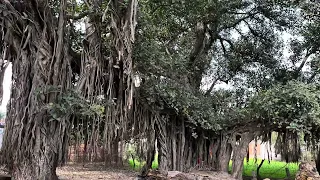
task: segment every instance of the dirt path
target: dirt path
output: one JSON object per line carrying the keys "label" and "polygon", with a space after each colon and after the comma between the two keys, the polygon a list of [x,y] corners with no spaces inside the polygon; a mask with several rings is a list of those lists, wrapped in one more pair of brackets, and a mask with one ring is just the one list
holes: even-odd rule
{"label": "dirt path", "polygon": [[[128,169],[119,169],[113,168],[105,169],[102,164],[86,164],[85,166],[78,164],[69,164],[69,165],[57,169],[57,174],[61,180],[101,180],[99,179],[108,180],[136,180],[138,173]],[[193,180],[201,178],[199,179],[204,179],[203,177],[207,177],[205,179],[216,180],[234,180],[229,174],[225,173],[209,171],[193,171],[189,173],[183,173],[176,171],[170,171],[168,175],[168,179],[186,179]],[[162,178],[155,176],[155,179],[162,179]],[[149,177],[152,179],[153,175]]]}
{"label": "dirt path", "polygon": [[137,175],[137,173],[130,170],[120,169],[105,169],[102,165],[92,164],[86,164],[85,166],[81,165],[75,165],[69,164],[69,165],[57,169],[57,174],[61,180],[102,180],[100,179],[109,180],[132,180],[136,179]]}

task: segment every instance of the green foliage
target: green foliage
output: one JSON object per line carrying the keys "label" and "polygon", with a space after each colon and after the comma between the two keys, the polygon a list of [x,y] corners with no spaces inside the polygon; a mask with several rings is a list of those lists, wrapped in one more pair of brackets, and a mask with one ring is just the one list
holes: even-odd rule
{"label": "green foliage", "polygon": [[[294,4],[286,3],[273,4],[269,2],[255,1],[236,1],[232,0],[222,1],[166,1],[144,0],[140,2],[141,14],[137,32],[137,41],[134,55],[136,68],[143,82],[140,91],[151,107],[157,106],[162,110],[170,109],[177,114],[184,115],[191,122],[207,129],[220,130],[225,127],[236,124],[241,120],[246,118],[246,110],[242,109],[246,103],[246,99],[252,92],[247,91],[242,94],[234,94],[226,98],[219,95],[204,92],[193,82],[204,77],[215,82],[221,81],[234,83],[236,91],[240,89],[251,88],[257,91],[271,87],[274,82],[275,71],[281,67],[283,43],[280,36],[284,30],[291,29],[297,20],[297,15],[293,10]],[[195,55],[197,43],[202,37],[197,30],[198,22],[203,22],[205,31],[202,49],[198,49],[201,53]],[[230,92],[222,92],[227,94]]]}
{"label": "green foliage", "polygon": [[[44,109],[48,111],[48,112],[51,116],[51,120],[56,120],[60,121],[61,119],[71,115],[74,115],[82,117],[102,117],[104,116],[105,108],[105,103],[100,100],[96,99],[95,102],[91,102],[83,97],[80,96],[78,92],[71,90],[69,90],[64,93],[58,95],[55,102],[51,102],[44,105]],[[44,90],[40,90],[36,91],[38,98],[44,97],[45,95],[49,95],[52,93],[58,93],[60,88],[56,87],[49,86]]]}
{"label": "green foliage", "polygon": [[207,97],[200,93],[192,93],[187,87],[177,83],[169,79],[164,79],[156,81],[158,79],[153,79],[153,82],[158,82],[155,86],[151,87],[145,87],[149,84],[143,84],[141,94],[145,97],[150,106],[154,106],[156,103],[160,111],[170,111],[176,114],[182,115],[187,118],[189,122],[199,126],[203,128],[208,129],[220,130],[221,126],[216,122],[219,120],[217,116],[216,110],[214,109],[215,103],[214,99]]}
{"label": "green foliage", "polygon": [[275,125],[279,127],[284,127],[293,131],[298,131],[310,134],[312,129],[319,127],[320,123],[320,95],[319,86],[312,84],[307,84],[295,81],[291,81],[285,85],[277,85],[270,89],[265,91],[260,92],[259,94],[252,99],[248,108],[252,113],[252,118],[257,118],[262,120],[263,122],[268,123]]}

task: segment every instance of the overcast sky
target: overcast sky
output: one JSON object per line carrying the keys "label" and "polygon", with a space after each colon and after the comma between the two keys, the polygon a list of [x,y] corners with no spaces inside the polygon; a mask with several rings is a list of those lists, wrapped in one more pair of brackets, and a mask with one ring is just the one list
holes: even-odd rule
{"label": "overcast sky", "polygon": [[5,74],[3,84],[3,99],[2,103],[0,107],[0,111],[2,112],[6,112],[6,106],[8,101],[10,97],[10,91],[12,71],[12,65],[10,62],[10,64],[7,68]]}

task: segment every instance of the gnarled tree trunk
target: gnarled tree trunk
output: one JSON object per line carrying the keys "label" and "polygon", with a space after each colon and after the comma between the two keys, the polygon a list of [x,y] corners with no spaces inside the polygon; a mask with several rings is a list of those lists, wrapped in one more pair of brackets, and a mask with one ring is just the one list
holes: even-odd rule
{"label": "gnarled tree trunk", "polygon": [[2,6],[1,5],[0,25],[4,29],[5,47],[7,47],[7,59],[11,61],[13,65],[12,86],[11,98],[9,102],[3,146],[1,160],[9,169],[14,179],[32,180],[37,179],[57,179],[55,171],[56,167],[65,161],[68,141],[68,132],[69,124],[67,116],[57,119],[53,119],[47,108],[49,104],[57,102],[57,97],[67,90],[70,86],[70,78],[68,50],[64,43],[65,29],[65,14],[66,2],[61,0],[58,20],[53,14],[47,1],[38,0],[22,1],[18,10],[11,2],[5,0],[1,0]]}
{"label": "gnarled tree trunk", "polygon": [[249,144],[254,138],[254,134],[250,132],[244,132],[246,133],[242,133],[240,138],[234,145],[233,143],[234,148],[233,155],[232,161],[233,159],[232,168],[232,177],[236,178],[237,179],[242,180],[243,162],[248,152],[248,148]]}
{"label": "gnarled tree trunk", "polygon": [[[94,13],[88,15],[85,20],[85,36],[83,42],[83,47],[80,72],[79,79],[77,83],[77,92],[81,94],[85,98],[91,102],[97,104],[104,105],[102,101],[98,97],[104,94],[104,90],[105,84],[106,79],[104,74],[107,74],[107,60],[103,56],[102,50],[101,23],[99,13],[101,10],[98,8],[102,5],[99,0],[89,0],[90,8]],[[87,159],[86,157],[88,156],[88,160],[92,161],[95,160],[101,160],[97,152],[99,148],[98,144],[100,144],[100,134],[99,130],[102,125],[102,117],[93,116],[85,118],[84,125],[79,129],[79,126],[76,126],[75,130],[77,134],[80,131],[84,131],[83,128],[85,128],[85,141],[82,141],[83,137],[80,137],[80,140],[76,146],[80,146],[83,142],[86,148],[83,155],[82,159]]]}
{"label": "gnarled tree trunk", "polygon": [[106,107],[106,120],[104,132],[106,159],[105,158],[106,165],[111,164],[108,162],[117,161],[120,159],[118,157],[123,155],[116,154],[116,157],[112,156],[112,149],[118,148],[118,143],[123,140],[127,133],[131,130],[131,126],[137,118],[127,117],[132,114],[134,102],[133,96],[134,92],[133,75],[133,44],[135,40],[135,34],[137,7],[138,0],[131,0],[127,2],[123,2],[116,0],[111,0],[110,3],[111,15],[110,19],[111,33],[111,55],[108,66],[108,77],[106,91],[106,98],[111,104]]}
{"label": "gnarled tree trunk", "polygon": [[229,164],[231,157],[232,149],[231,144],[227,141],[229,140],[226,134],[222,134],[219,142],[220,144],[218,149],[217,156],[216,166],[217,170],[225,172],[228,172]]}
{"label": "gnarled tree trunk", "polygon": [[168,170],[169,170],[169,164],[168,166],[169,156],[168,142],[167,133],[167,129],[166,125],[168,118],[164,116],[159,117],[161,118],[156,119],[155,123],[157,144],[158,146],[158,155],[159,169],[161,172],[161,173],[166,175]]}

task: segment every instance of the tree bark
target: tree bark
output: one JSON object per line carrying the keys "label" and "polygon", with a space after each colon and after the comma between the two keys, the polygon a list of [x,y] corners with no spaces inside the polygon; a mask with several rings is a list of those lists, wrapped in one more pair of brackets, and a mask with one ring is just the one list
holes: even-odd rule
{"label": "tree bark", "polygon": [[[4,140],[1,157],[2,163],[6,165],[11,173],[14,179],[32,180],[37,179],[57,179],[55,171],[57,166],[65,162],[67,155],[69,122],[69,118],[68,114],[54,118],[51,111],[48,110],[48,105],[56,103],[58,97],[64,93],[71,86],[70,65],[70,58],[68,54],[68,48],[65,44],[65,22],[66,4],[65,0],[61,0],[58,20],[53,14],[46,1],[23,1],[22,3],[25,8],[25,13],[28,14],[28,18],[22,18],[21,13],[12,6],[9,1],[0,0],[6,7],[5,11],[12,11],[6,16],[0,15],[0,27],[3,23],[6,30],[5,39],[5,46],[8,47],[8,57],[12,62],[12,77],[13,81],[11,96],[8,107]],[[20,32],[17,28],[25,30]],[[13,20],[17,24],[11,24]]]}
{"label": "tree bark", "polygon": [[220,143],[220,147],[218,152],[217,161],[217,170],[225,172],[228,172],[229,168],[229,164],[231,156],[232,150],[231,144],[229,143],[227,138],[226,135],[221,135]]}
{"label": "tree bark", "polygon": [[316,168],[319,174],[320,172],[320,152],[318,149],[317,156],[315,161],[316,165]]}
{"label": "tree bark", "polygon": [[217,153],[219,149],[220,145],[220,140],[218,139],[216,140],[211,140],[210,157],[211,155],[210,159],[211,157],[210,163],[212,168],[213,167],[214,169],[218,169],[217,164]]}
{"label": "tree bark", "polygon": [[171,136],[172,150],[171,148],[172,152],[172,170],[175,171],[177,170],[176,166],[177,164],[176,159],[177,161],[177,155],[176,140],[176,116],[171,123]]}
{"label": "tree bark", "polygon": [[150,127],[148,131],[147,146],[147,156],[146,163],[143,167],[141,173],[141,174],[143,177],[147,175],[152,166],[152,163],[154,159],[155,155],[155,130],[154,126],[156,119],[160,118],[156,115],[151,120]]}
{"label": "tree bark", "polygon": [[204,151],[203,153],[204,141],[203,137],[202,135],[198,137],[198,142],[197,140],[198,144],[197,143],[198,151],[197,149],[198,155],[197,160],[198,162],[198,166],[201,170],[203,168],[203,164],[204,158],[203,160],[203,155]]}
{"label": "tree bark", "polygon": [[180,150],[181,148],[180,153],[180,158],[181,156],[179,163],[179,169],[180,171],[184,171],[185,169],[185,162],[187,157],[185,155],[185,125],[184,121],[186,120],[182,119],[181,122],[181,124],[180,129],[181,127],[180,137],[181,143]]}
{"label": "tree bark", "polygon": [[156,122],[156,133],[158,145],[159,155],[159,169],[162,174],[167,174],[167,171],[187,171],[191,168],[196,165],[197,161],[196,160],[199,155],[197,150],[196,150],[198,139],[194,139],[191,135],[187,136],[189,132],[184,119],[180,119],[178,123],[177,120],[181,117],[171,116],[167,119],[162,117],[162,121]]}
{"label": "tree bark", "polygon": [[241,136],[240,140],[234,145],[235,148],[233,152],[233,156],[232,161],[233,159],[232,166],[232,177],[238,179],[238,180],[242,180],[243,162],[245,157],[246,157],[248,150],[248,146],[250,142],[254,139],[254,134],[249,132],[244,132],[246,133],[242,133]]}
{"label": "tree bark", "polygon": [[161,117],[157,119],[156,120],[156,126],[155,124],[156,131],[156,135],[159,154],[158,155],[159,169],[161,173],[166,175],[168,170],[169,170],[168,163],[168,148],[167,133],[167,129],[166,125],[167,119],[166,117]]}
{"label": "tree bark", "polygon": [[111,42],[110,43],[111,54],[108,65],[108,72],[105,90],[106,100],[112,104],[106,106],[106,121],[104,131],[104,138],[107,157],[105,161],[106,166],[109,160],[108,157],[112,156],[110,148],[111,147],[110,142],[114,139],[119,137],[121,142],[123,140],[127,132],[131,130],[129,125],[135,124],[133,121],[139,118],[131,118],[127,117],[132,114],[134,101],[133,97],[134,91],[133,68],[133,44],[135,40],[135,28],[137,24],[137,8],[138,0],[130,0],[126,4],[116,0],[110,0],[109,5],[109,9],[112,9],[110,16]]}

